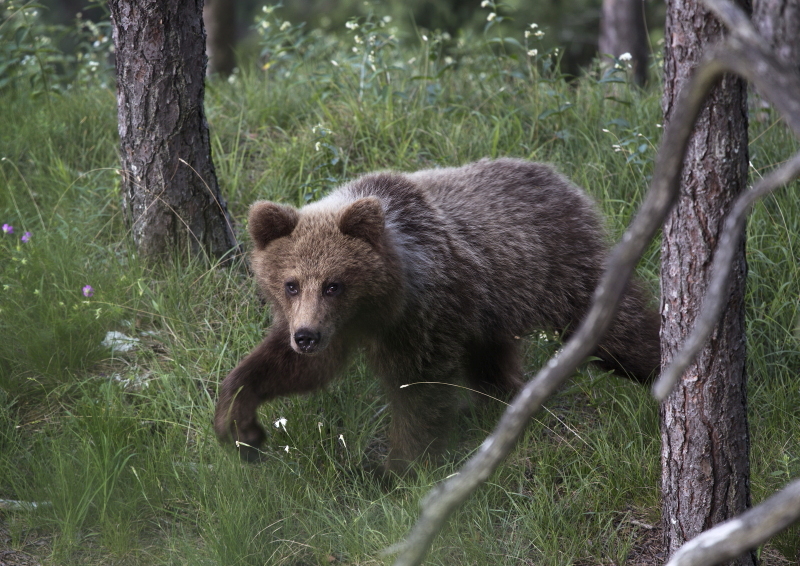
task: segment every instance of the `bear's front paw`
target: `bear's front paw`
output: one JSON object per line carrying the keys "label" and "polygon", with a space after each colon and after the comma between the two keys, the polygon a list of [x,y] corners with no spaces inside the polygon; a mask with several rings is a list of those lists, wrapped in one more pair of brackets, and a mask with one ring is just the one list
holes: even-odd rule
{"label": "bear's front paw", "polygon": [[214,426],[217,437],[222,444],[229,445],[233,443],[236,447],[242,460],[255,463],[261,460],[261,452],[259,449],[263,442],[266,436],[264,429],[255,420],[245,423],[232,419],[230,420],[218,418],[215,421]]}

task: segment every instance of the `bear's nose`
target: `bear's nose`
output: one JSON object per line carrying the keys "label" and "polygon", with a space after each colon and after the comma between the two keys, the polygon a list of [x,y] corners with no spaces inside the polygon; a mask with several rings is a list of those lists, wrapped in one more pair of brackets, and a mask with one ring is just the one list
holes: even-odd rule
{"label": "bear's nose", "polygon": [[304,353],[311,353],[315,351],[319,344],[321,336],[320,332],[315,332],[307,328],[301,328],[295,332],[294,337],[295,342],[300,351]]}

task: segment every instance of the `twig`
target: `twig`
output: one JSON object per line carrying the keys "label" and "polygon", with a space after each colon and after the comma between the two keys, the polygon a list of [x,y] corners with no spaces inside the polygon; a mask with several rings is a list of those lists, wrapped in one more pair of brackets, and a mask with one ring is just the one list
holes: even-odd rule
{"label": "twig", "polygon": [[48,501],[42,502],[32,502],[13,500],[6,500],[0,499],[0,509],[10,511],[27,511],[34,510],[40,507],[48,507],[52,506],[52,503]]}

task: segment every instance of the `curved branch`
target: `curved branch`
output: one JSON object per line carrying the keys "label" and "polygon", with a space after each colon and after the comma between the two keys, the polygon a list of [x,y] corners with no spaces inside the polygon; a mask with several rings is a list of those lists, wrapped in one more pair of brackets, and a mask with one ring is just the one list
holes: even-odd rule
{"label": "curved branch", "polygon": [[692,362],[707,340],[720,316],[729,291],[729,277],[731,272],[733,256],[743,234],[748,214],[753,204],[776,189],[789,183],[800,175],[800,152],[791,159],[773,171],[735,201],[733,208],[726,219],[712,267],[712,278],[707,289],[702,309],[689,336],[671,362],[662,372],[659,378],[653,385],[653,396],[661,402],[668,396],[683,373]]}
{"label": "curved branch", "polygon": [[666,566],[711,566],[737,557],[749,550],[757,547],[792,524],[800,519],[800,479],[794,481],[782,490],[755,507],[730,520],[720,524],[702,533],[679,548]]}
{"label": "curved branch", "polygon": [[[664,400],[672,390],[683,372],[692,362],[710,334],[722,311],[724,300],[727,296],[730,262],[745,226],[747,214],[755,201],[800,176],[800,155],[797,155],[763,179],[751,190],[738,197],[725,223],[712,270],[713,275],[707,291],[702,310],[689,337],[653,386],[653,395],[660,401]],[[753,45],[743,43],[742,39],[747,34],[743,32],[712,49],[699,70],[705,65],[713,65],[744,77],[758,88],[761,94],[777,108],[798,137],[800,137],[800,97],[787,96],[787,93],[800,93],[800,75],[780,62],[759,42]],[[750,26],[746,18],[743,22],[735,21],[729,25]],[[719,0],[707,0],[707,4],[728,4]]]}
{"label": "curved branch", "polygon": [[769,52],[769,47],[766,42],[758,33],[750,20],[746,14],[734,4],[727,0],[702,0],[706,7],[713,12],[716,17],[722,22],[732,35],[741,39],[752,46],[757,46],[760,51]]}
{"label": "curved branch", "polygon": [[725,67],[726,71],[739,75],[749,81],[779,112],[796,136],[800,138],[800,95],[800,75],[797,70],[784,64],[769,51],[761,51],[759,47],[742,42],[739,38],[731,37],[710,52],[710,57]]}

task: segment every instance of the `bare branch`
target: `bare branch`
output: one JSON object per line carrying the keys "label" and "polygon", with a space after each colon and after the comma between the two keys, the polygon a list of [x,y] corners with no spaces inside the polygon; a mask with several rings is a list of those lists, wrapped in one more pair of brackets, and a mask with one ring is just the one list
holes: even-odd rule
{"label": "bare branch", "polygon": [[703,0],[703,2],[725,26],[731,33],[732,35],[741,39],[752,46],[758,47],[760,51],[769,52],[769,47],[764,39],[758,34],[747,15],[735,5],[727,0]]}
{"label": "bare branch", "polygon": [[701,312],[690,335],[672,361],[662,372],[659,378],[653,386],[653,396],[661,402],[669,395],[683,373],[702,348],[720,316],[729,290],[729,280],[733,256],[743,234],[748,214],[753,204],[776,189],[785,185],[800,176],[800,153],[764,178],[749,191],[740,196],[736,201],[726,220],[712,267],[712,278],[707,289]]}
{"label": "bare branch", "polygon": [[759,51],[757,46],[752,46],[742,42],[736,38],[730,38],[710,52],[716,63],[724,66],[726,71],[740,75],[754,85],[761,95],[771,103],[780,113],[796,136],[800,137],[800,98],[795,94],[800,92],[800,77],[797,70],[784,64],[769,51]]}
{"label": "bare branch", "polygon": [[682,546],[673,556],[666,566],[711,566],[734,558],[762,544],[800,519],[800,478],[760,504],[735,518],[720,524],[704,532]]}
{"label": "bare branch", "polygon": [[[726,221],[712,270],[713,276],[708,288],[701,313],[690,336],[668,367],[663,370],[659,380],[653,385],[653,395],[659,400],[664,400],[674,387],[680,376],[701,349],[721,314],[723,302],[727,295],[731,258],[743,232],[748,212],[755,201],[800,176],[800,154],[760,181],[755,187],[738,198]],[[741,75],[757,87],[762,95],[777,108],[798,137],[800,137],[800,98],[786,95],[800,92],[800,78],[795,69],[788,67],[776,59],[762,40],[749,44],[743,43],[743,38],[749,38],[752,27],[743,14],[739,17],[732,14],[742,12],[723,0],[707,0],[706,4],[722,12],[726,23],[737,26],[738,33],[710,51],[698,70],[699,75],[707,69],[716,74],[720,69]]]}

